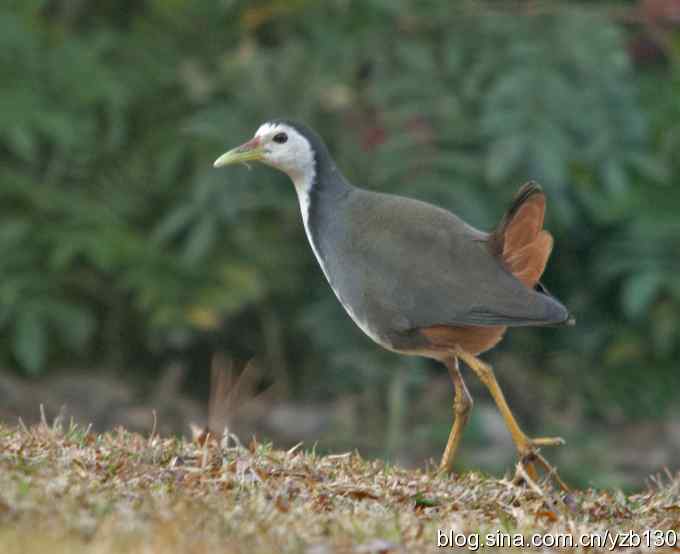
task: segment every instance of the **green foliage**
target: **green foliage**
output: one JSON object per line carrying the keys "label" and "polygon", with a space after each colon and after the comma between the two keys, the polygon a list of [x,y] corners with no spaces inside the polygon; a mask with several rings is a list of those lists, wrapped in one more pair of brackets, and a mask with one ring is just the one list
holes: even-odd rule
{"label": "green foliage", "polygon": [[[680,352],[676,215],[680,197],[671,183],[678,174],[678,63],[635,71],[626,50],[627,31],[602,11],[558,7],[540,16],[516,15],[489,5],[452,10],[447,3],[371,0],[364,2],[127,2],[127,9],[92,3],[38,0],[0,7],[0,157],[0,331],[0,359],[25,371],[34,373],[75,358],[84,364],[137,363],[138,357],[197,348],[282,354],[292,383],[304,384],[307,395],[338,389],[382,389],[397,365],[415,363],[377,350],[350,323],[328,290],[305,244],[294,196],[286,179],[267,170],[214,172],[210,162],[222,151],[247,139],[264,119],[287,114],[310,123],[326,137],[341,166],[355,183],[442,203],[481,227],[491,227],[523,180],[538,179],[549,194],[549,226],[556,236],[556,254],[545,281],[575,312],[580,325],[573,330],[517,339],[537,364],[552,350],[566,354],[547,371],[562,371],[597,397],[605,380],[642,371],[664,373]],[[271,317],[283,336],[275,340],[258,330]],[[409,374],[410,386],[424,378],[425,362]],[[602,367],[602,379],[583,379],[591,366]]]}

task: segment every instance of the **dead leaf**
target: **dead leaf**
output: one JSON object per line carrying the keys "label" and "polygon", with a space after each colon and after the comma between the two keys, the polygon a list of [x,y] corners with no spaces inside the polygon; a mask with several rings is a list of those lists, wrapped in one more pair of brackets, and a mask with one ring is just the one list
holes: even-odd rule
{"label": "dead leaf", "polygon": [[290,505],[289,501],[280,495],[279,495],[274,498],[274,503],[277,510],[283,513],[286,513],[290,511]]}
{"label": "dead leaf", "polygon": [[327,512],[333,510],[333,504],[331,498],[326,494],[319,494],[314,500],[312,506],[314,510],[323,512]]}
{"label": "dead leaf", "polygon": [[369,491],[365,490],[357,489],[345,491],[344,496],[357,500],[362,500],[367,498],[375,500],[378,500],[380,497]]}
{"label": "dead leaf", "polygon": [[534,513],[535,519],[544,518],[552,522],[556,522],[559,519],[557,515],[554,511],[550,510],[541,510]]}
{"label": "dead leaf", "polygon": [[253,471],[261,481],[265,481],[269,478],[269,474],[264,470],[258,467],[251,467],[251,471]]}

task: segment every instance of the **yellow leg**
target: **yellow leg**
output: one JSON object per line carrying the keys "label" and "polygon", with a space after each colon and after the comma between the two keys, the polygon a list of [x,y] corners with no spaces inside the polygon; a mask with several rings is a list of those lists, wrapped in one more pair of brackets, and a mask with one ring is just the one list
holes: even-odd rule
{"label": "yellow leg", "polygon": [[566,443],[561,437],[551,437],[530,439],[521,429],[508,405],[503,393],[495,377],[492,367],[462,349],[458,348],[455,354],[460,358],[474,371],[490,392],[511,434],[519,454],[520,461],[525,467],[530,478],[536,480],[538,476],[533,463],[538,462],[549,474],[555,478],[562,489],[569,490],[559,477],[554,469],[536,449],[543,446],[559,446]]}
{"label": "yellow leg", "polygon": [[455,396],[453,405],[454,419],[445,450],[442,456],[440,467],[440,471],[448,473],[452,470],[453,462],[459,444],[462,436],[463,430],[469,418],[469,415],[473,405],[473,400],[463,380],[458,364],[458,360],[455,356],[444,361],[454,385]]}

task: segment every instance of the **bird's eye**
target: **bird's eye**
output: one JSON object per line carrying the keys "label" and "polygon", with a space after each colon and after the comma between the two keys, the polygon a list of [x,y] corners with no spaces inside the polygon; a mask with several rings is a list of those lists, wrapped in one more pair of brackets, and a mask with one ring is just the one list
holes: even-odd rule
{"label": "bird's eye", "polygon": [[287,134],[282,132],[277,134],[273,137],[273,141],[280,144],[287,142],[288,138]]}

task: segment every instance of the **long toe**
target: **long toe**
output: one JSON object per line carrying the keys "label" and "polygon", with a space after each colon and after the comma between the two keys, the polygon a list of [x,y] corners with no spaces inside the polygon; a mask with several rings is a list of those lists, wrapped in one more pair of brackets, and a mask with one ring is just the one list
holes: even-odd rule
{"label": "long toe", "polygon": [[532,457],[540,448],[545,447],[562,446],[566,444],[566,441],[560,437],[549,437],[531,438],[523,436],[517,440],[516,445],[520,459],[524,459]]}
{"label": "long toe", "polygon": [[561,437],[543,437],[539,438],[529,439],[531,446],[538,448],[546,446],[562,446],[566,444],[566,441]]}
{"label": "long toe", "polygon": [[[553,480],[563,492],[569,492],[570,488],[566,484],[559,475],[556,468],[549,463],[540,453],[537,449],[532,449],[520,457],[518,471],[516,472],[514,482],[518,483],[526,480],[527,477],[537,484],[539,480],[539,473],[536,466],[540,466],[544,472],[548,480]],[[519,469],[521,468],[525,471],[523,472]]]}

